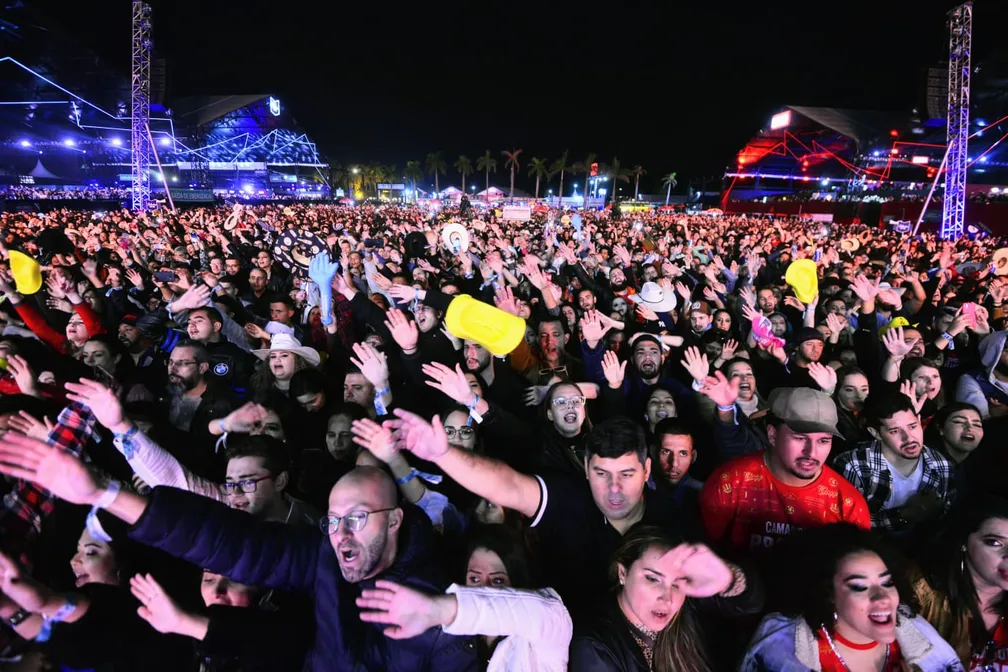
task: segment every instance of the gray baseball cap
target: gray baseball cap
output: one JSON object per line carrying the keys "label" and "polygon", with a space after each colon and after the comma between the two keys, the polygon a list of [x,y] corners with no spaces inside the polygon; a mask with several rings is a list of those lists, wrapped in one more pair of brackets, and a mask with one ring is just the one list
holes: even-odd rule
{"label": "gray baseball cap", "polygon": [[771,414],[783,422],[793,431],[799,433],[828,433],[843,439],[837,427],[838,418],[836,406],[830,397],[820,391],[805,387],[795,388],[778,388],[771,393],[769,400]]}

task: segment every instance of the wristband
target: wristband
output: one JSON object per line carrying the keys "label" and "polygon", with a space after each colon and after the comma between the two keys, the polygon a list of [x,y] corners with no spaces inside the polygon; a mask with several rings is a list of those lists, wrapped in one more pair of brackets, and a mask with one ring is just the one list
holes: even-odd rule
{"label": "wristband", "polygon": [[380,390],[376,390],[373,402],[373,406],[377,415],[380,416],[387,415],[387,410],[381,399],[382,396],[392,393],[390,387],[386,387]]}
{"label": "wristband", "polygon": [[110,481],[103,492],[93,504],[93,508],[99,508],[104,509],[111,505],[120,492],[120,484],[116,481]]}
{"label": "wristband", "polygon": [[221,418],[217,420],[217,425],[221,432],[221,434],[227,434],[228,432],[225,423],[225,418]]}
{"label": "wristband", "polygon": [[12,628],[18,626],[30,617],[32,612],[30,612],[20,607],[17,611],[8,618],[4,620],[5,624]]}
{"label": "wristband", "polygon": [[127,460],[131,460],[136,452],[132,444],[132,440],[140,431],[138,426],[134,425],[124,433],[113,435],[114,441],[119,443],[122,447],[122,451]]}
{"label": "wristband", "polygon": [[48,641],[51,636],[52,624],[61,622],[72,613],[76,609],[77,603],[76,597],[72,594],[67,594],[65,602],[52,617],[43,618],[42,626],[38,635],[36,636],[35,641],[42,642]]}
{"label": "wristband", "polygon": [[415,469],[411,469],[409,473],[401,477],[395,478],[395,483],[398,485],[403,485],[411,481],[419,475],[419,472]]}
{"label": "wristband", "polygon": [[735,404],[729,405],[723,405],[717,404],[717,410],[723,412],[731,412],[735,410]]}
{"label": "wristband", "polygon": [[474,393],[473,399],[467,406],[469,410],[469,417],[467,418],[466,425],[471,426],[473,419],[478,424],[482,423],[484,417],[475,410],[480,398],[477,394]]}
{"label": "wristband", "polygon": [[940,336],[948,342],[951,343],[953,342],[955,337],[950,334],[946,331],[947,332],[943,332]]}

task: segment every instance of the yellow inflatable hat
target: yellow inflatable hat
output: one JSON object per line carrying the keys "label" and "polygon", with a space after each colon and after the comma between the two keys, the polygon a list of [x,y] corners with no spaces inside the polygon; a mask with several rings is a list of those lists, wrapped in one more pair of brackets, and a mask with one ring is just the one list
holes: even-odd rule
{"label": "yellow inflatable hat", "polygon": [[893,319],[879,330],[879,339],[881,340],[885,333],[891,329],[910,326],[909,321],[904,317],[900,316]]}
{"label": "yellow inflatable hat", "polygon": [[498,308],[465,295],[458,295],[450,304],[445,316],[445,321],[448,331],[457,338],[475,341],[497,356],[508,355],[521,341],[525,335],[525,321]]}
{"label": "yellow inflatable hat", "polygon": [[34,294],[39,290],[42,284],[41,267],[35,259],[18,251],[10,251],[9,256],[10,267],[18,292],[24,295]]}
{"label": "yellow inflatable hat", "polygon": [[785,281],[793,288],[798,299],[805,304],[810,303],[818,293],[818,278],[816,262],[810,259],[799,259],[791,263],[788,267],[785,274]]}

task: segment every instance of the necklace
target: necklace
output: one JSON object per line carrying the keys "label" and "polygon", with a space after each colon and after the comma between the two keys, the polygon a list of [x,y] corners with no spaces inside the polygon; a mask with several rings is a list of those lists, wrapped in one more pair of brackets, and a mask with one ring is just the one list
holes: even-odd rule
{"label": "necklace", "polygon": [[[830,648],[846,672],[852,672],[842,657],[836,647],[833,639],[826,628],[822,626],[821,631],[825,638]],[[890,653],[890,645],[886,644],[886,650],[885,657],[882,669],[884,671],[888,670]],[[874,647],[864,647],[864,645],[855,645],[850,647],[856,650],[866,650]],[[841,636],[837,635],[838,639],[846,646],[848,640],[844,640]]]}
{"label": "necklace", "polygon": [[873,641],[867,644],[858,644],[851,641],[844,637],[839,632],[834,632],[834,636],[837,642],[850,649],[861,651],[875,649],[880,643]]}

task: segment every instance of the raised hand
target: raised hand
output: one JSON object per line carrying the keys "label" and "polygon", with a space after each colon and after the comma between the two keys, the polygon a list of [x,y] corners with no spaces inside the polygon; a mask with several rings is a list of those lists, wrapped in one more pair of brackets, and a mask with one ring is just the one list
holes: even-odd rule
{"label": "raised hand", "polygon": [[657,314],[649,307],[642,303],[636,303],[636,313],[646,321],[653,322],[657,322],[659,319]]}
{"label": "raised hand", "polygon": [[603,356],[602,369],[610,388],[615,389],[621,389],[624,380],[627,361],[620,362],[618,357],[614,351],[607,350]]}
{"label": "raised hand", "polygon": [[50,433],[55,426],[48,417],[43,417],[42,422],[26,411],[22,410],[16,415],[8,417],[8,426],[16,431],[29,437],[35,439],[42,441],[47,441]]}
{"label": "raised hand", "polygon": [[893,360],[899,361],[906,357],[920,339],[916,338],[909,343],[904,342],[904,332],[903,327],[895,327],[887,330],[883,335],[882,340],[884,346],[889,353]]}
{"label": "raised hand", "polygon": [[389,378],[389,372],[386,355],[365,342],[353,344],[353,351],[356,356],[350,359],[351,363],[360,369],[361,373],[375,386],[376,390],[387,386]]}
{"label": "raised hand", "polygon": [[0,473],[31,482],[49,491],[58,497],[74,504],[94,504],[102,491],[96,478],[78,457],[32,438],[13,433],[8,433],[0,437]]}
{"label": "raised hand", "polygon": [[811,362],[808,368],[809,375],[816,384],[820,387],[822,391],[828,394],[832,394],[836,387],[837,381],[837,375],[833,367],[817,362]]}
{"label": "raised hand", "polygon": [[755,291],[750,286],[746,286],[739,290],[739,295],[744,304],[744,308],[747,307],[751,309],[755,308],[757,300]]}
{"label": "raised hand", "polygon": [[37,613],[44,607],[45,600],[34,581],[23,573],[18,563],[3,553],[0,553],[0,594],[5,595],[20,607],[30,612]]}
{"label": "raised hand", "polygon": [[861,299],[862,303],[868,303],[873,301],[878,296],[880,280],[878,279],[872,280],[862,274],[856,276],[853,281],[851,287],[852,291]]}
{"label": "raised hand", "polygon": [[472,401],[474,394],[467,381],[460,365],[456,364],[454,370],[439,362],[432,362],[422,364],[422,371],[430,380],[425,381],[427,385],[440,391],[459,404],[466,405]]}
{"label": "raised hand", "polygon": [[497,307],[501,310],[515,316],[520,316],[520,311],[518,303],[514,296],[510,287],[505,285],[497,289],[495,295],[494,300]]}
{"label": "raised hand", "polygon": [[226,416],[223,420],[224,427],[228,432],[243,433],[247,434],[262,428],[269,416],[270,412],[262,405],[252,402],[248,402],[243,405]]}
{"label": "raised hand", "polygon": [[[191,310],[207,304],[211,293],[211,289],[203,284],[196,284],[190,288],[179,298],[172,302],[172,307],[173,311],[186,310]],[[184,277],[180,275],[180,280]]]}
{"label": "raised hand", "polygon": [[598,311],[590,311],[583,316],[579,323],[582,337],[588,342],[590,347],[594,347],[604,336],[608,329],[599,318]]}
{"label": "raised hand", "polygon": [[354,420],[351,426],[354,443],[368,450],[377,458],[387,464],[397,452],[391,430],[369,419]]}
{"label": "raised hand", "polygon": [[691,346],[684,351],[684,358],[681,362],[684,368],[692,377],[696,381],[703,385],[710,375],[710,367],[708,357],[704,354],[695,346]]}
{"label": "raised hand", "polygon": [[538,386],[530,386],[526,388],[523,394],[526,405],[532,407],[539,406],[544,400],[549,387],[546,385],[542,385]]}
{"label": "raised hand", "polygon": [[[396,449],[409,451],[421,459],[435,462],[446,454],[449,448],[446,434],[440,419],[435,415],[431,423],[426,422],[422,417],[399,408],[395,408],[393,412],[395,419],[385,421],[383,425],[392,430]],[[2,471],[2,463],[0,463],[0,471]]]}
{"label": "raised hand", "polygon": [[362,609],[360,615],[361,621],[387,625],[383,633],[388,637],[394,639],[406,639],[415,637],[432,628],[450,624],[454,619],[457,612],[456,599],[453,595],[437,595],[429,596],[407,587],[385,580],[378,580],[373,589],[364,589],[356,601],[357,606]]}
{"label": "raised hand", "polygon": [[831,342],[836,343],[840,336],[849,324],[847,319],[843,316],[835,313],[828,313],[826,316],[826,322],[831,332]]}
{"label": "raised hand", "polygon": [[404,313],[398,309],[391,309],[386,314],[387,318],[385,325],[400,348],[409,355],[416,351],[419,337],[419,331],[415,322],[408,319]]}
{"label": "raised hand", "polygon": [[126,271],[127,278],[133,286],[142,291],[144,288],[144,281],[142,275],[136,270],[131,268]]}
{"label": "raised hand", "polygon": [[673,568],[672,573],[673,581],[680,591],[688,597],[704,598],[720,594],[726,591],[732,586],[734,574],[728,564],[714,553],[711,549],[702,544],[681,544],[665,554]]}
{"label": "raised hand", "polygon": [[734,378],[730,380],[720,371],[716,371],[713,376],[708,376],[702,384],[701,393],[710,398],[716,404],[720,407],[728,407],[734,405],[738,398],[739,394],[739,378]]}
{"label": "raised hand", "polygon": [[150,574],[143,575],[138,574],[130,578],[130,588],[132,593],[141,604],[138,610],[139,616],[145,620],[157,631],[163,633],[188,634],[186,626],[188,615],[166,594],[161,586],[153,578]]}
{"label": "raised hand", "polygon": [[905,379],[900,386],[900,392],[909,398],[917,414],[919,415],[926,400],[926,394],[922,394],[918,395],[915,383]]}
{"label": "raised hand", "polygon": [[122,405],[114,391],[98,382],[82,377],[77,383],[67,382],[64,386],[68,393],[67,399],[78,402],[90,408],[98,421],[107,428],[113,431],[122,430],[126,419],[123,414]]}
{"label": "raised hand", "polygon": [[722,350],[720,358],[724,361],[728,361],[734,358],[740,344],[735,339],[730,339],[722,346]]}
{"label": "raised hand", "polygon": [[425,290],[419,290],[411,286],[395,284],[388,288],[388,295],[401,303],[407,303],[412,301],[416,298],[422,301],[426,295]]}
{"label": "raised hand", "polygon": [[25,359],[18,355],[10,355],[7,360],[7,370],[11,373],[23,394],[37,397],[41,396],[38,389],[37,378],[34,371]]}

